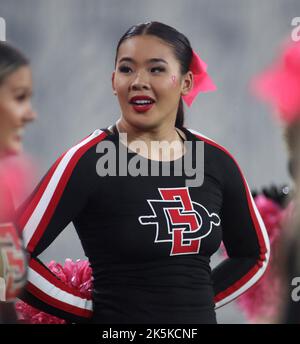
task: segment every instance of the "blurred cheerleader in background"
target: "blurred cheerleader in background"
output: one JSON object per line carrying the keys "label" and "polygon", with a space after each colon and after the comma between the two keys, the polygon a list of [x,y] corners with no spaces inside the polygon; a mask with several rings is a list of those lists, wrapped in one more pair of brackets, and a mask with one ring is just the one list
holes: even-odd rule
{"label": "blurred cheerleader in background", "polygon": [[23,133],[25,126],[35,118],[35,114],[32,109],[31,103],[32,87],[32,81],[31,72],[27,58],[19,51],[4,42],[0,42],[0,323],[13,323],[18,322],[14,308],[14,302],[22,289],[26,281],[26,258],[23,250],[21,241],[16,228],[13,222],[14,214],[14,208],[13,199],[20,198],[28,179],[30,170],[27,159],[11,159],[12,156],[19,155],[22,150],[22,145]]}
{"label": "blurred cheerleader in background", "polygon": [[288,152],[288,169],[294,184],[291,193],[287,186],[279,187],[264,188],[261,193],[254,192],[255,202],[266,225],[271,244],[271,250],[270,263],[264,276],[260,282],[239,298],[238,303],[250,323],[276,323],[281,322],[300,323],[300,308],[296,292],[297,278],[300,279],[300,181],[300,167],[299,163],[300,151],[300,42],[285,42],[282,53],[272,65],[254,79],[252,85],[255,93],[262,99],[271,104],[276,118],[284,126],[284,136]]}

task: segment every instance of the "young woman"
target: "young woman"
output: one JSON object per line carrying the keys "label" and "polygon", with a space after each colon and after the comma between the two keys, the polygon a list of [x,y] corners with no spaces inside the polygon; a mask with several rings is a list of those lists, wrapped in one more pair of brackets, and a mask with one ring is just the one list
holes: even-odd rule
{"label": "young woman", "polygon": [[[184,126],[183,101],[190,105],[198,92],[211,90],[215,88],[206,71],[206,65],[192,49],[187,38],[172,27],[158,22],[151,22],[131,27],[121,38],[117,47],[114,71],[112,75],[112,87],[121,107],[121,118],[109,128],[98,129],[64,154],[57,160],[20,211],[19,224],[22,229],[26,246],[31,255],[25,300],[34,306],[54,315],[76,322],[90,319],[95,323],[216,323],[215,308],[231,301],[250,287],[262,276],[269,258],[269,244],[264,225],[258,213],[243,175],[234,159],[226,149],[199,133]],[[37,258],[72,220],[92,268],[94,286],[92,299],[84,298],[53,275]],[[218,248],[223,238],[229,257],[212,271],[209,264],[211,256]],[[166,142],[166,150],[158,148],[156,144]],[[199,172],[200,178],[194,178],[193,172]]]}
{"label": "young woman", "polygon": [[11,155],[19,154],[22,148],[22,139],[25,126],[34,119],[35,115],[32,109],[31,103],[32,83],[31,72],[28,60],[18,51],[6,43],[0,42],[0,302],[0,323],[10,323],[16,321],[16,317],[13,303],[16,297],[19,293],[25,282],[25,256],[15,227],[12,222],[14,215],[14,209],[10,189],[14,185],[9,185],[4,181],[8,180],[5,158]]}

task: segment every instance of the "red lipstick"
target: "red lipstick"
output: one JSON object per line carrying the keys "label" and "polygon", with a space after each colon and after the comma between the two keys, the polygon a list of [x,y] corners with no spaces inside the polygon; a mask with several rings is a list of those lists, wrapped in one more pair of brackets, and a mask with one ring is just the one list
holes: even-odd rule
{"label": "red lipstick", "polygon": [[151,109],[153,106],[155,102],[156,101],[152,98],[148,96],[144,95],[138,95],[140,96],[135,96],[130,99],[130,103],[133,107],[133,109],[137,112],[145,112]]}

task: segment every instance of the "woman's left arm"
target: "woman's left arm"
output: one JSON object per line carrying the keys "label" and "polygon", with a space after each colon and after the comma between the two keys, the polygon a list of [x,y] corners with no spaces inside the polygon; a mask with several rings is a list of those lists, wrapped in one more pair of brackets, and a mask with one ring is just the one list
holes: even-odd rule
{"label": "woman's left arm", "polygon": [[242,294],[259,280],[265,272],[268,263],[270,252],[269,240],[265,226],[257,209],[246,181],[240,168],[232,156],[227,151],[224,157],[224,184],[223,203],[221,215],[221,220],[223,231],[223,242],[227,252],[228,258],[217,266],[212,272],[212,276],[214,284],[216,309],[217,308],[226,304]]}

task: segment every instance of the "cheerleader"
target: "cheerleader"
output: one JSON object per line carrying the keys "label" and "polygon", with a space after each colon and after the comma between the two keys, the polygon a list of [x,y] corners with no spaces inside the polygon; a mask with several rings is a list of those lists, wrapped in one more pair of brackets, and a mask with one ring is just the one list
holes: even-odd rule
{"label": "cheerleader", "polygon": [[[112,74],[112,87],[120,106],[121,117],[110,126],[96,130],[61,156],[54,164],[19,211],[19,223],[30,258],[27,287],[23,299],[35,307],[72,322],[115,323],[217,323],[215,309],[233,300],[258,281],[265,271],[269,257],[269,243],[264,225],[258,213],[242,171],[233,157],[225,148],[200,133],[185,126],[183,101],[189,107],[199,92],[215,90],[215,85],[207,73],[207,66],[192,48],[188,39],[174,28],[159,22],[149,22],[132,26],[121,38],[116,48],[115,68]],[[93,292],[91,298],[84,296],[57,277],[37,258],[71,221],[73,222],[93,272]],[[210,258],[217,250],[223,240],[229,257],[211,271]],[[169,149],[163,151],[152,144],[166,142]]]}
{"label": "cheerleader", "polygon": [[32,83],[31,71],[28,60],[17,50],[6,43],[0,41],[0,302],[0,323],[15,323],[17,319],[14,308],[14,302],[25,283],[25,256],[19,236],[13,221],[14,215],[14,209],[11,192],[11,189],[16,187],[16,183],[21,182],[16,180],[12,177],[12,173],[16,173],[16,170],[9,169],[6,161],[9,156],[19,154],[22,149],[22,144],[23,134],[25,126],[35,118],[35,114],[32,109],[31,103]]}
{"label": "cheerleader", "polygon": [[294,208],[289,220],[290,223],[284,226],[289,229],[282,237],[283,242],[281,255],[285,257],[283,265],[284,267],[284,272],[282,280],[283,287],[286,291],[283,308],[281,321],[288,323],[300,323],[299,291],[300,261],[300,154],[300,42],[294,42],[288,41],[284,43],[282,51],[276,59],[273,64],[255,78],[253,84],[256,94],[265,101],[272,105],[272,109],[277,119],[282,123],[284,130],[284,136],[288,152],[288,169],[294,182],[295,196],[292,204]]}

